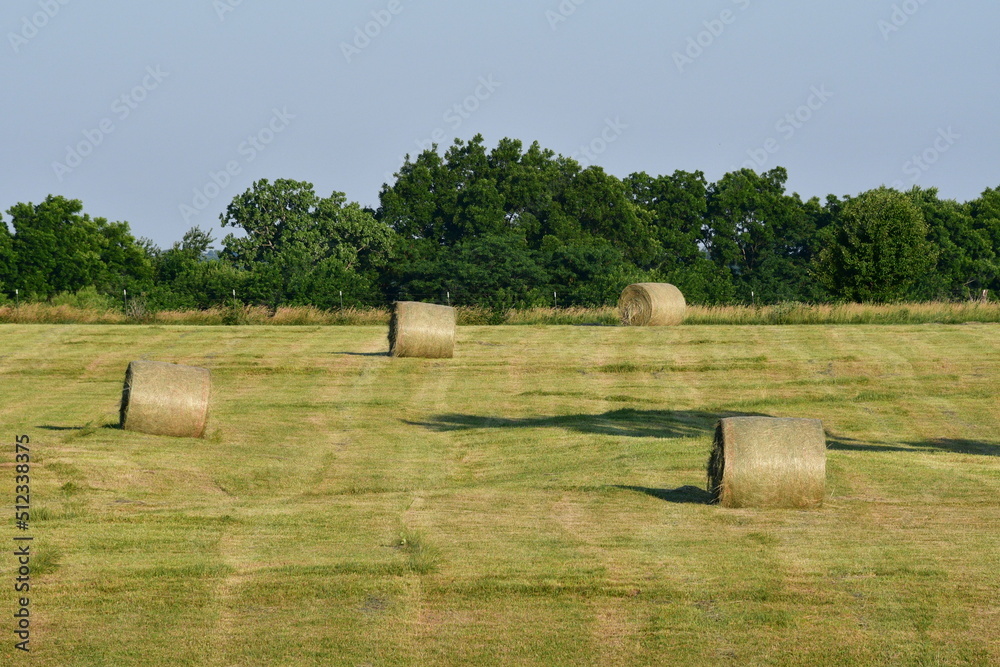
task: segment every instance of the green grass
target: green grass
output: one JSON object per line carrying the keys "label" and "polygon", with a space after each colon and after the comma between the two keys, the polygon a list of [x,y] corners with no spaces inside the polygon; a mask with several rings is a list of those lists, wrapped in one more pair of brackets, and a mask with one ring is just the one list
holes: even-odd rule
{"label": "green grass", "polygon": [[[36,538],[31,665],[371,665],[560,664],[988,665],[1000,663],[996,629],[1000,604],[1000,407],[1000,326],[689,326],[665,329],[570,326],[461,327],[454,360],[389,359],[384,327],[243,327],[0,325],[0,421],[4,426],[0,486],[13,492],[13,435],[32,437],[32,533]],[[821,418],[828,432],[828,495],[824,507],[814,511],[726,510],[706,504],[705,470],[715,419],[740,414]],[[215,394],[207,438],[199,440],[162,438],[119,431],[114,424],[126,364],[140,357],[211,367]],[[12,556],[0,556],[0,605],[12,610]],[[28,664],[7,639],[0,646],[0,664]]]}

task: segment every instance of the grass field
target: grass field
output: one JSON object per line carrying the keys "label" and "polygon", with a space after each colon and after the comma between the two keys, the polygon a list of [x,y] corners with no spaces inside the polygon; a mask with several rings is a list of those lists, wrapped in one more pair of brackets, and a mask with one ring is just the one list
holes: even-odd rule
{"label": "grass field", "polygon": [[[688,326],[658,330],[592,326],[460,327],[455,360],[389,359],[384,327],[0,326],[0,496],[8,499],[0,569],[0,665],[297,665],[633,664],[1000,665],[1000,325],[904,326]],[[716,418],[744,414],[821,418],[829,435],[827,502],[819,510],[726,510],[706,504],[705,468]],[[122,432],[115,427],[121,384],[127,362],[141,357],[211,367],[215,385],[213,412],[205,440],[171,439]],[[13,440],[21,432],[32,438],[32,656],[14,651]]]}

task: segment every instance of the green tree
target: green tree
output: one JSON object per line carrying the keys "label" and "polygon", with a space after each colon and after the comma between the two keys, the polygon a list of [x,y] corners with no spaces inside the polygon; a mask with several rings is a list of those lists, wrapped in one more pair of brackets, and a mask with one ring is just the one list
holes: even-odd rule
{"label": "green tree", "polygon": [[536,255],[528,246],[523,236],[515,232],[499,235],[472,236],[442,250],[432,251],[425,242],[414,246],[391,294],[393,298],[444,302],[448,294],[453,305],[477,305],[498,311],[546,303],[544,288],[547,276]]}
{"label": "green tree", "polygon": [[204,309],[226,303],[231,299],[234,289],[241,296],[247,273],[213,256],[212,247],[213,239],[210,233],[195,227],[184,234],[181,242],[176,243],[168,250],[155,253],[154,260],[156,280],[148,298],[151,306],[158,309]]}
{"label": "green tree", "polygon": [[816,231],[798,196],[784,193],[788,174],[784,168],[778,167],[762,174],[746,169],[724,175],[722,179],[708,188],[707,230],[703,242],[711,257],[719,267],[730,270],[737,297],[741,300],[771,302],[808,299],[810,280],[809,267],[815,249]]}
{"label": "green tree", "polygon": [[[335,192],[326,198],[317,197],[311,183],[288,180],[269,181],[260,180],[244,193],[235,197],[221,217],[222,225],[241,228],[246,234],[241,238],[231,234],[224,239],[224,257],[236,267],[250,273],[247,289],[250,299],[276,307],[283,302],[298,305],[311,303],[318,290],[325,289],[328,303],[331,290],[353,281],[375,286],[377,272],[389,259],[395,242],[392,232],[356,203],[347,203],[343,193]],[[382,300],[381,294],[370,291],[355,296],[360,303],[376,303]]]}
{"label": "green tree", "polygon": [[0,215],[0,295],[13,296],[15,287],[15,264],[13,250],[13,241],[7,226]]}
{"label": "green tree", "polygon": [[[1000,188],[991,188],[985,190],[978,198],[968,203],[965,207],[972,219],[972,228],[988,241],[990,247],[997,256],[997,264],[1000,264]],[[976,289],[1000,290],[1000,273],[993,268],[975,277],[970,287]]]}
{"label": "green tree", "polygon": [[[990,230],[992,235],[994,231],[994,221],[1000,221],[1000,187],[996,188],[989,188],[984,191],[981,196],[969,203],[970,212],[977,225]],[[996,242],[1000,237],[994,236],[994,245],[1000,247]]]}
{"label": "green tree", "polygon": [[471,236],[502,235],[518,230],[533,244],[542,237],[542,222],[552,210],[554,185],[565,162],[559,162],[551,151],[544,151],[535,143],[523,154],[521,142],[504,138],[493,151],[487,152],[482,135],[477,135],[467,143],[459,139],[440,156],[436,146],[422,152],[411,161],[408,156],[392,185],[385,184],[381,190],[378,218],[391,227],[405,240],[431,240],[443,247],[453,245]]}
{"label": "green tree", "polygon": [[538,248],[546,233],[543,229],[549,217],[558,206],[556,200],[579,168],[577,164],[568,158],[556,155],[553,151],[541,148],[538,142],[533,142],[524,152],[522,142],[506,138],[500,141],[489,157],[489,163],[499,192],[503,198],[505,221],[508,228],[520,230],[533,248]]}
{"label": "green tree", "polygon": [[604,239],[620,249],[625,259],[636,267],[650,268],[661,254],[660,246],[650,229],[648,216],[644,215],[640,206],[631,200],[627,185],[615,176],[606,173],[599,167],[589,167],[573,174],[563,190],[555,199],[559,205],[550,217],[548,234],[567,242],[591,244],[597,239]]}
{"label": "green tree", "polygon": [[121,289],[127,288],[131,292],[136,293],[148,291],[151,287],[154,274],[153,259],[150,251],[151,243],[136,239],[131,233],[128,222],[107,222],[99,217],[96,221],[99,238],[99,257],[103,268],[94,283],[99,292],[117,295]]}
{"label": "green tree", "polygon": [[624,288],[630,283],[643,281],[646,275],[624,259],[622,252],[608,241],[599,239],[587,244],[563,244],[553,237],[547,237],[551,244],[543,244],[542,256],[549,282],[544,297],[550,297],[552,292],[558,293],[558,304],[565,306],[603,306],[615,304]]}
{"label": "green tree", "polygon": [[1000,274],[1000,265],[995,246],[996,230],[985,220],[977,220],[973,215],[971,206],[951,200],[941,200],[935,188],[922,189],[917,186],[906,193],[920,209],[929,228],[928,239],[939,251],[936,270],[924,273],[913,287],[914,296],[925,299],[969,298],[980,294],[983,289],[989,289]]}
{"label": "green tree", "polygon": [[87,215],[80,215],[83,208],[81,201],[50,195],[41,204],[19,203],[8,210],[14,231],[12,247],[16,266],[17,280],[23,292],[38,298],[48,298],[62,291],[75,291],[94,284],[100,271],[100,245],[96,223]]}
{"label": "green tree", "polygon": [[927,239],[928,227],[920,208],[905,194],[882,187],[862,194],[844,203],[832,243],[818,255],[817,274],[835,296],[850,301],[873,302],[898,301],[908,296],[911,288],[923,274],[934,268],[938,251]]}
{"label": "green tree", "polygon": [[49,298],[60,292],[75,292],[86,287],[95,287],[106,294],[120,294],[121,288],[146,289],[152,277],[152,265],[145,247],[132,236],[126,222],[108,222],[103,218],[92,219],[88,214],[82,214],[83,206],[81,201],[50,195],[41,204],[19,203],[8,210],[15,231],[11,244],[18,284],[23,291],[38,298]]}
{"label": "green tree", "polygon": [[[389,293],[433,292],[454,277],[431,281],[429,272],[450,267],[482,285],[490,281],[476,277],[464,258],[476,256],[486,270],[513,277],[529,275],[542,282],[503,290],[508,296],[498,300],[483,289],[455,289],[467,296],[475,294],[481,305],[530,300],[547,290],[545,279],[551,277],[557,292],[565,287],[570,300],[605,301],[609,286],[637,272],[636,266],[653,264],[660,252],[656,238],[649,233],[648,216],[631,198],[624,182],[596,167],[581,169],[579,163],[542,148],[535,142],[525,151],[520,141],[505,138],[491,151],[486,150],[481,134],[467,142],[457,140],[441,157],[436,146],[405,162],[393,184],[382,187],[378,217],[398,233],[401,243],[400,259],[386,280]],[[582,289],[582,282],[592,279],[604,282],[593,290]],[[490,250],[514,255],[487,256]],[[539,262],[556,264],[540,267]],[[610,268],[608,261],[620,263]]]}
{"label": "green tree", "polygon": [[379,219],[394,229],[403,239],[412,240],[426,239],[443,246],[453,245],[469,235],[501,232],[504,217],[500,197],[490,171],[482,137],[478,135],[467,143],[457,140],[441,157],[437,152],[437,146],[422,152],[411,162],[408,158],[401,168],[393,185],[384,185],[380,195]]}
{"label": "green tree", "polygon": [[659,253],[648,267],[652,271],[650,279],[675,284],[691,302],[707,304],[727,303],[733,299],[735,290],[729,268],[721,268],[711,261],[704,247],[707,230],[707,184],[702,172],[675,171],[673,175],[652,177],[643,172],[632,174],[626,180],[632,200],[648,219],[647,227],[659,247]]}

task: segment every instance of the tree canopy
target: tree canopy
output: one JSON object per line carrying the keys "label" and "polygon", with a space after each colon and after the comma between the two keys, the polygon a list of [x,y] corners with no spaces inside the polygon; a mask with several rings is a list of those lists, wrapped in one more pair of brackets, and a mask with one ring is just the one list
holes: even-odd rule
{"label": "tree canopy", "polygon": [[277,307],[281,304],[330,306],[339,301],[339,292],[345,292],[350,303],[376,303],[382,300],[376,296],[377,271],[385,265],[391,255],[394,240],[390,231],[356,203],[347,203],[344,193],[336,192],[325,198],[318,197],[311,183],[282,179],[273,183],[263,180],[254,183],[252,188],[234,198],[220,218],[222,226],[239,227],[245,234],[242,238],[230,233],[223,241],[223,257],[235,267],[250,274],[245,286],[249,299]]}
{"label": "tree canopy", "polygon": [[308,181],[261,179],[233,198],[220,217],[221,226],[232,229],[216,250],[211,233],[195,227],[165,251],[133,236],[128,223],[89,216],[81,202],[52,194],[39,204],[19,203],[8,209],[9,223],[0,218],[0,298],[46,299],[86,289],[112,298],[126,288],[153,308],[207,308],[232,301],[266,305],[314,305],[322,308],[383,304],[400,298],[479,306],[496,310],[548,304],[591,306],[613,304],[626,284],[642,281],[673,282],[694,303],[713,304],[848,300],[881,301],[970,298],[1000,289],[1000,188],[986,190],[975,200],[963,203],[941,198],[934,188],[898,191],[882,187],[852,196],[803,199],[787,190],[788,174],[781,166],[762,173],[743,168],[711,182],[699,171],[654,175],[638,171],[621,179],[597,166],[586,167],[539,145],[505,137],[490,149],[479,134],[468,141],[458,140],[442,152],[435,146],[406,159],[391,183],[382,185],[376,209],[367,209],[336,191],[323,198]]}
{"label": "tree canopy", "polygon": [[927,239],[928,227],[921,209],[905,194],[883,188],[861,194],[844,204],[832,243],[820,252],[818,274],[833,294],[845,300],[869,302],[881,302],[903,300],[917,280],[935,267],[939,250]]}
{"label": "tree canopy", "polygon": [[20,203],[8,209],[14,233],[9,241],[0,239],[0,261],[10,266],[6,288],[8,292],[17,289],[30,296],[47,299],[60,292],[73,292],[92,286],[103,292],[118,291],[129,288],[140,290],[150,286],[153,270],[149,255],[131,234],[126,222],[109,222],[103,218],[92,218],[83,212],[82,202],[51,195],[40,204]]}

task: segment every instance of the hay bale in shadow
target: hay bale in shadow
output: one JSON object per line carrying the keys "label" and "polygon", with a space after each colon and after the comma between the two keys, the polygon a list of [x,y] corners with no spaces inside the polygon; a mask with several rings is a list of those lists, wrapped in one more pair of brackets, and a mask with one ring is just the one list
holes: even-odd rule
{"label": "hay bale in shadow", "polygon": [[622,323],[626,326],[668,326],[680,324],[685,317],[686,303],[684,296],[674,285],[665,283],[640,283],[627,286],[619,299],[618,307]]}
{"label": "hay bale in shadow", "polygon": [[825,495],[826,442],[822,422],[814,419],[788,419],[764,417],[734,417],[721,419],[716,427],[714,445],[708,466],[709,491],[723,507],[815,507],[821,504]]}
{"label": "hay bale in shadow", "polygon": [[125,377],[120,408],[120,424],[122,429],[156,435],[199,438],[203,435],[207,421],[211,389],[210,372],[206,369],[152,361],[133,361],[128,366]]}
{"label": "hay bale in shadow", "polygon": [[389,355],[395,357],[452,358],[454,354],[456,327],[456,310],[451,307],[418,302],[395,302],[390,321],[388,338],[390,348]]}

